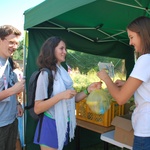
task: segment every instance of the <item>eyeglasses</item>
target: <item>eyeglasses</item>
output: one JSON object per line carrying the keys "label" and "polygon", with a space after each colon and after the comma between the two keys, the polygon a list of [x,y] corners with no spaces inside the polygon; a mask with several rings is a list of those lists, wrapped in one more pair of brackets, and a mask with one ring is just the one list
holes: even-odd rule
{"label": "eyeglasses", "polygon": [[9,46],[15,46],[19,47],[20,45],[20,43],[13,41],[9,41],[9,40],[5,38],[4,40],[6,40],[9,44]]}

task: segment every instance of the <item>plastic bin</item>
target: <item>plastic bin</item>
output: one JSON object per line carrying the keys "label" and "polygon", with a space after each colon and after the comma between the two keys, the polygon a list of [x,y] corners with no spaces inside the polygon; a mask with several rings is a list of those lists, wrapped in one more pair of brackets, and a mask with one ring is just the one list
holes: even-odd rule
{"label": "plastic bin", "polygon": [[86,100],[83,100],[77,103],[76,104],[76,118],[82,120],[93,123],[94,124],[95,124],[107,127],[111,126],[111,123],[114,117],[117,116],[124,115],[124,105],[118,105],[117,102],[113,101],[112,100],[111,106],[103,115],[101,114],[96,114],[90,110],[90,109],[86,103]]}

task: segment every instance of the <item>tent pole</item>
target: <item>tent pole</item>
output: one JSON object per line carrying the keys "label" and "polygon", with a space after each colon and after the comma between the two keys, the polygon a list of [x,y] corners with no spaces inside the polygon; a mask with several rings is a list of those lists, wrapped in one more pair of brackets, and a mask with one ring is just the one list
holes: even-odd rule
{"label": "tent pole", "polygon": [[[23,93],[23,107],[24,111],[23,118],[23,150],[25,150],[25,145],[26,147],[25,140],[25,135],[26,131],[25,133],[26,121],[26,112],[24,108],[25,108],[26,100],[26,86],[25,89]],[[26,77],[26,55],[27,41],[27,31],[24,31],[24,35],[23,50],[23,76]]]}

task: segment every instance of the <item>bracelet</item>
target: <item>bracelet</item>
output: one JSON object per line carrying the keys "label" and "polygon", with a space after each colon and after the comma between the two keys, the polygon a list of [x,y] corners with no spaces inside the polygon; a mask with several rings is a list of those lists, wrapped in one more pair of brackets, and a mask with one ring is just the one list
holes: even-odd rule
{"label": "bracelet", "polygon": [[88,93],[87,87],[83,92],[86,94],[84,95],[89,95],[89,91]]}

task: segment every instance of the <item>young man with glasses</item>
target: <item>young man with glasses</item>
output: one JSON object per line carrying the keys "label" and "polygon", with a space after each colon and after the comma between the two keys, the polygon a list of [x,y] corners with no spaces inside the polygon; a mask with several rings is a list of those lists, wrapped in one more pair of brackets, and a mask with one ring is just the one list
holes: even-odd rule
{"label": "young man with glasses", "polygon": [[18,82],[16,74],[14,73],[11,65],[10,64],[9,59],[13,54],[15,52],[19,45],[19,41],[21,34],[19,30],[14,27],[10,25],[2,25],[4,26],[0,26],[0,149],[3,150],[15,150],[16,141],[17,137],[18,129],[18,125],[17,116],[22,116],[23,112],[22,108],[19,104],[17,100],[17,94],[18,94],[24,90],[24,87],[25,81],[23,78],[22,80]]}

